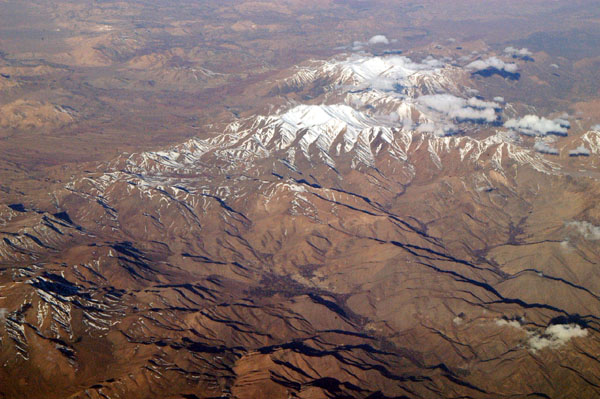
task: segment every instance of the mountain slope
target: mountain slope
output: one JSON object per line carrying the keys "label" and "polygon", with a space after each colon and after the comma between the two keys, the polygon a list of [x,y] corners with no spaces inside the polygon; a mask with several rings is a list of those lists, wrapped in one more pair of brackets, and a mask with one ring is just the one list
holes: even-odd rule
{"label": "mountain slope", "polygon": [[[561,159],[534,151],[531,139],[501,125],[519,107],[473,95],[477,83],[469,69],[428,58],[417,63],[405,57],[355,55],[306,65],[262,89],[286,104],[266,114],[236,120],[207,139],[196,138],[161,151],[124,155],[72,179],[55,197],[59,212],[51,213],[17,204],[1,212],[5,227],[0,250],[5,267],[0,275],[4,325],[0,358],[10,368],[0,375],[4,396],[95,398],[204,397],[392,398],[587,397],[597,396],[600,380],[597,363],[600,296],[596,226],[600,213],[595,201],[600,187],[593,174],[584,177]],[[591,145],[595,132],[587,132],[580,140]],[[35,389],[19,381],[35,378],[39,382]]]}

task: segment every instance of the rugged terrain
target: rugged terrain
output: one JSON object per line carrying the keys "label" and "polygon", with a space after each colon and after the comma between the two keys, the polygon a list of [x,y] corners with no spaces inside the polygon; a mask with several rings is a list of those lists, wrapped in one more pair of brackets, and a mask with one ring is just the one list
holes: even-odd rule
{"label": "rugged terrain", "polygon": [[[159,40],[166,27],[128,43],[103,28],[88,41],[59,41],[78,47],[34,67],[5,55],[5,100],[0,108],[0,125],[4,143],[0,246],[0,397],[61,398],[546,398],[597,397],[600,392],[600,304],[600,222],[599,193],[600,117],[593,76],[600,55],[557,57],[548,46],[536,52],[520,47],[490,46],[471,37],[439,40],[402,53],[396,42],[378,43],[356,33],[355,42],[324,44],[303,61],[301,54],[261,68],[225,60],[226,51],[203,55],[185,45],[161,49],[155,41],[149,55],[144,40]],[[207,15],[266,15],[265,6],[283,23],[301,12],[293,2],[259,3],[232,2],[232,8],[206,11]],[[383,12],[360,1],[341,5],[316,2],[305,11],[325,15],[338,7],[350,7],[349,16]],[[195,26],[171,10],[170,35],[176,36]],[[78,73],[83,81],[42,89],[37,86],[46,72],[66,83]],[[403,3],[415,16],[411,30],[437,15]],[[60,12],[83,13],[92,20],[94,8],[73,4]],[[256,24],[239,18],[228,33],[256,29]],[[131,3],[124,10],[151,14],[146,4]],[[236,66],[230,69],[206,67],[205,59]],[[468,14],[470,2],[457,2],[456,15]],[[152,126],[144,143],[134,131]],[[108,149],[103,146],[122,134],[123,141]],[[88,25],[71,24],[64,29],[89,29]],[[200,113],[194,102],[212,104]],[[18,147],[19,134],[32,146]],[[437,19],[437,33],[449,29]],[[66,143],[56,151],[49,143]],[[104,120],[106,132],[96,130]]]}

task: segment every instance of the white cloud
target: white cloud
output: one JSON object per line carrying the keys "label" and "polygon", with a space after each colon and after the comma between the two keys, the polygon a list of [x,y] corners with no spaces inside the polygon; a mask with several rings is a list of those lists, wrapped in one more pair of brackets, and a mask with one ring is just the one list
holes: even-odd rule
{"label": "white cloud", "polygon": [[574,338],[584,337],[588,335],[588,331],[577,324],[553,324],[545,328],[544,332],[536,331],[528,331],[523,328],[524,318],[511,319],[503,318],[496,320],[496,325],[501,327],[506,326],[526,332],[529,337],[527,343],[532,353],[545,348],[557,348],[565,344],[569,341]]}
{"label": "white cloud", "polygon": [[427,106],[427,107],[436,111],[448,114],[448,113],[466,106],[466,100],[462,98],[454,96],[450,94],[436,94],[434,95],[425,95],[418,98],[417,101],[421,104]]}
{"label": "white cloud", "polygon": [[532,351],[540,350],[548,347],[553,348],[559,347],[565,344],[573,338],[584,337],[588,335],[588,331],[577,324],[556,324],[547,327],[542,335],[534,334],[529,338],[528,343]]}
{"label": "white cloud", "polygon": [[509,326],[513,328],[520,329],[521,329],[522,325],[520,320],[509,320],[502,318],[504,319],[500,319],[496,320],[496,324],[499,326]]}
{"label": "white cloud", "polygon": [[436,68],[440,68],[444,66],[443,62],[439,61],[441,60],[436,59],[430,55],[421,61],[421,65],[425,66],[426,67],[435,69]]}
{"label": "white cloud", "polygon": [[591,125],[590,130],[595,131],[600,131],[600,124],[597,124],[592,126]]}
{"label": "white cloud", "polygon": [[569,152],[569,156],[575,157],[580,156],[589,156],[590,154],[590,150],[588,150],[585,146],[581,145],[580,146],[570,151]]}
{"label": "white cloud", "polygon": [[372,45],[381,44],[389,44],[389,41],[387,37],[383,35],[375,35],[369,39],[368,43]]}
{"label": "white cloud", "polygon": [[442,124],[438,124],[431,122],[421,123],[417,128],[416,131],[422,133],[430,133],[440,137],[446,136],[450,136],[456,134],[458,130],[455,125],[446,123]]}
{"label": "white cloud", "polygon": [[434,123],[428,122],[427,122],[419,125],[416,130],[419,132],[426,133],[435,133],[437,128],[437,127]]}
{"label": "white cloud", "polygon": [[530,114],[518,119],[511,119],[505,122],[504,126],[511,129],[530,136],[543,136],[551,134],[562,135],[567,135],[567,127],[562,124],[563,120],[550,120],[545,118]]}
{"label": "white cloud", "polygon": [[575,337],[580,337],[587,336],[588,333],[587,330],[576,324],[556,324],[550,326],[546,328],[546,333],[561,341],[567,341]]}
{"label": "white cloud", "polygon": [[499,103],[503,103],[505,101],[504,97],[498,96],[496,97],[494,97],[493,100]]}
{"label": "white cloud", "polygon": [[468,99],[467,104],[471,107],[479,109],[494,108],[500,108],[500,104],[496,102],[485,101],[475,97],[471,97],[473,98]]}
{"label": "white cloud", "polygon": [[553,155],[558,155],[559,151],[555,148],[553,147],[549,144],[543,141],[537,141],[534,145],[533,149],[541,153]]}
{"label": "white cloud", "polygon": [[534,54],[526,48],[524,48],[518,49],[511,46],[504,48],[504,53],[508,54],[514,58],[520,58],[525,59],[529,58]]}
{"label": "white cloud", "polygon": [[363,49],[365,43],[358,41],[354,41],[352,46],[352,50],[357,51]]}
{"label": "white cloud", "polygon": [[496,57],[491,57],[484,60],[477,60],[472,62],[465,67],[475,71],[480,71],[491,70],[495,69],[499,71],[502,71],[510,73],[515,73],[519,70],[517,64],[513,63],[507,63]]}
{"label": "white cloud", "polygon": [[449,115],[451,117],[458,120],[465,120],[484,121],[489,123],[494,122],[497,118],[496,111],[492,108],[481,109],[466,107],[451,112]]}
{"label": "white cloud", "polygon": [[559,124],[563,127],[568,129],[571,127],[571,123],[568,120],[568,115],[566,116],[563,115],[563,116],[556,118],[553,121]]}
{"label": "white cloud", "polygon": [[590,240],[600,240],[600,226],[596,226],[586,221],[572,221],[565,224],[569,227],[574,227],[585,239]]}
{"label": "white cloud", "polygon": [[559,65],[555,64],[551,64],[550,66],[556,69],[559,69]]}
{"label": "white cloud", "polygon": [[491,122],[495,121],[497,117],[495,108],[500,108],[499,103],[485,101],[472,96],[468,100],[448,94],[438,94],[434,95],[427,95],[419,97],[417,100],[420,104],[440,113],[444,114],[456,120],[467,120]]}

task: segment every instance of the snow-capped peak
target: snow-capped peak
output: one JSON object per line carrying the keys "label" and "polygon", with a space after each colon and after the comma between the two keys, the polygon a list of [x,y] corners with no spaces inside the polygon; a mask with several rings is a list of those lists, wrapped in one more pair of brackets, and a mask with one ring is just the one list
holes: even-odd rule
{"label": "snow-capped peak", "polygon": [[374,123],[373,119],[345,104],[336,104],[332,105],[300,105],[293,108],[286,112],[280,117],[283,122],[298,128],[311,127],[316,127],[322,125],[331,124],[333,120],[334,122],[343,124],[348,127],[355,128],[366,128]]}
{"label": "snow-capped peak", "polygon": [[396,92],[399,97],[405,95],[412,96],[423,94],[432,94],[449,91],[456,92],[458,90],[452,79],[448,77],[456,68],[445,64],[440,61],[430,57],[426,58],[420,62],[416,62],[405,56],[371,56],[354,54],[343,60],[333,60],[316,63],[309,67],[302,67],[292,76],[280,82],[280,90],[285,91],[299,90],[317,83],[328,88],[334,88],[342,86],[350,86],[357,90],[374,90],[388,92]]}
{"label": "snow-capped peak", "polygon": [[[354,55],[342,60],[337,59],[304,67],[286,82],[293,82],[296,91],[311,90],[319,86],[320,97],[312,99],[313,104],[300,104],[290,99],[290,107],[265,115],[258,115],[234,121],[221,133],[207,139],[194,139],[166,151],[145,153],[130,157],[122,169],[146,177],[144,181],[162,182],[171,176],[193,174],[199,169],[209,169],[215,174],[232,173],[240,169],[254,171],[260,165],[267,168],[282,163],[294,171],[324,164],[337,171],[385,166],[395,170],[406,169],[409,174],[413,173],[412,158],[421,159],[420,152],[425,147],[437,168],[443,168],[444,160],[459,156],[460,162],[472,161],[477,162],[482,154],[492,147],[498,147],[493,160],[495,169],[502,170],[502,158],[506,157],[531,165],[538,170],[549,173],[555,168],[538,155],[512,144],[501,134],[494,134],[490,128],[498,122],[500,110],[504,104],[477,97],[467,90],[458,90],[455,78],[460,76],[460,68],[447,66],[431,57],[416,63],[407,57]],[[489,141],[467,137],[469,132],[487,128],[495,140]],[[459,132],[467,133],[458,137],[445,137]],[[306,86],[311,81],[315,86]]]}
{"label": "snow-capped peak", "polygon": [[392,89],[394,84],[406,82],[409,77],[419,73],[424,75],[436,73],[439,74],[444,65],[439,61],[432,58],[428,58],[421,63],[416,63],[404,56],[375,57],[363,56],[352,56],[338,65],[346,72],[350,72],[356,83],[368,83],[374,88],[384,87],[382,88]]}

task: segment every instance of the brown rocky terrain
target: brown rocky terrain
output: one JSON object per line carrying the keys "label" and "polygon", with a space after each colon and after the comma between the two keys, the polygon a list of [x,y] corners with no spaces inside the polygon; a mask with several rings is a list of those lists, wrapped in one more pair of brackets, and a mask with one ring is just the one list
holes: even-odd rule
{"label": "brown rocky terrain", "polygon": [[[0,398],[9,398],[594,398],[600,392],[600,290],[599,125],[596,67],[599,54],[557,51],[554,43],[535,39],[536,31],[561,31],[566,38],[590,31],[581,48],[597,39],[591,2],[494,2],[457,1],[443,7],[429,2],[181,2],[162,4],[151,2],[35,2],[26,10],[7,0],[0,8],[9,18],[2,35],[0,142]],[[367,43],[374,34],[385,34],[387,43]]]}

